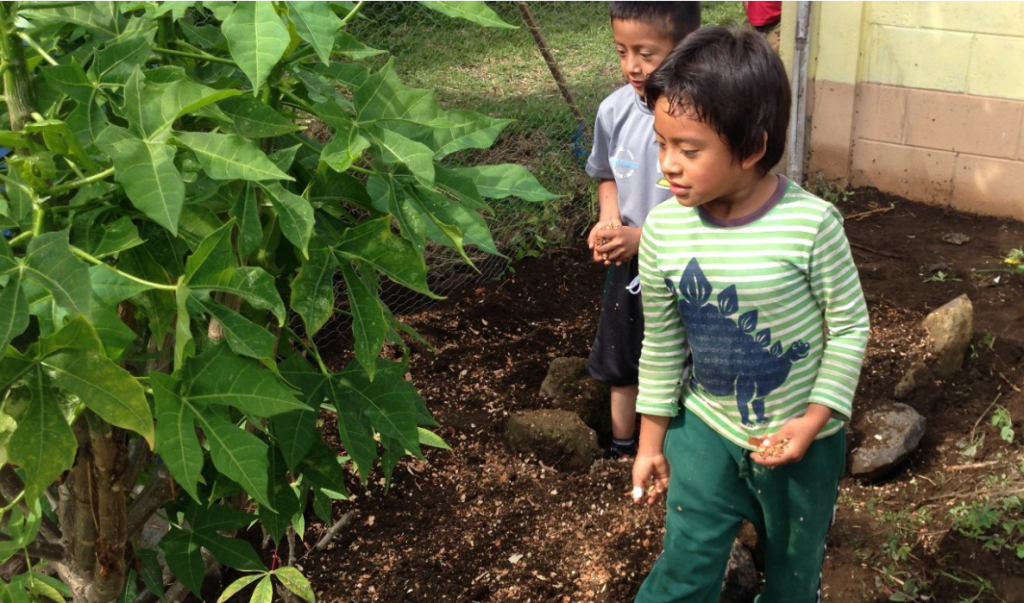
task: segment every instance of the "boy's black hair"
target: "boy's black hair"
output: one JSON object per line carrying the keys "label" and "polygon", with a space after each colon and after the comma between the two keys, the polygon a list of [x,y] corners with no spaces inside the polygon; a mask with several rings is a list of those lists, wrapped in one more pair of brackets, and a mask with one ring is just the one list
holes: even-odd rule
{"label": "boy's black hair", "polygon": [[674,43],[678,43],[701,26],[701,12],[700,1],[693,1],[649,2],[616,1],[610,2],[610,16],[612,20],[639,21],[656,27],[664,34],[670,37]]}
{"label": "boy's black hair", "polygon": [[714,128],[728,144],[733,155],[739,161],[756,154],[761,148],[766,132],[768,137],[765,153],[756,166],[766,173],[780,161],[785,148],[785,137],[789,121],[791,97],[789,81],[781,60],[762,37],[751,29],[708,27],[691,34],[669,54],[663,62],[647,79],[645,94],[647,104],[653,110],[658,100],[665,97],[673,114],[685,114]]}

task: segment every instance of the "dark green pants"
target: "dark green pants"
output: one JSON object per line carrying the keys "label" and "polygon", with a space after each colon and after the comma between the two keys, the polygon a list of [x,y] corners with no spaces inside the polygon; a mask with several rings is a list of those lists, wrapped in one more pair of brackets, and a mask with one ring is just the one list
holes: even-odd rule
{"label": "dark green pants", "polygon": [[840,478],[845,464],[845,437],[842,432],[814,442],[800,462],[768,470],[749,459],[746,451],[717,434],[697,416],[684,410],[671,422],[665,443],[665,454],[672,468],[668,493],[664,550],[639,590],[635,603],[717,603],[732,543],[744,518],[750,520],[765,548],[765,583],[757,603],[811,603],[819,600],[820,576],[827,532],[832,522]]}

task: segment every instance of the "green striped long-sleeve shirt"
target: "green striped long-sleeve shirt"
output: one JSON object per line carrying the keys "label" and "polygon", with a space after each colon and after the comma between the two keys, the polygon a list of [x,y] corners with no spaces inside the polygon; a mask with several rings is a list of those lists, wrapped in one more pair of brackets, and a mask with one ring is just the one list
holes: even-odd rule
{"label": "green striped long-sleeve shirt", "polygon": [[[868,315],[858,276],[842,226],[842,217],[834,206],[780,177],[779,189],[758,213],[735,221],[717,222],[698,208],[685,208],[673,199],[652,209],[643,227],[638,259],[645,325],[637,412],[651,415],[676,416],[680,401],[722,435],[742,447],[753,449],[747,439],[774,433],[788,420],[802,415],[810,402],[831,408],[834,414],[817,437],[835,434],[849,418],[869,332]],[[692,351],[693,366],[683,383],[686,343]]]}

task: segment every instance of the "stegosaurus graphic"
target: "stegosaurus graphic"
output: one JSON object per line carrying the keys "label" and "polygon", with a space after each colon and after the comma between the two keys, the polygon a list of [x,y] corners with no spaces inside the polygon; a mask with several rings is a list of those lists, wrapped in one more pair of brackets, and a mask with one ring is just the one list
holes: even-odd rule
{"label": "stegosaurus graphic", "polygon": [[[709,302],[713,289],[696,259],[691,259],[679,282],[678,308],[687,333],[687,341],[692,350],[694,363],[690,382],[692,387],[700,386],[712,395],[723,396],[735,395],[742,423],[748,427],[754,425],[749,416],[749,406],[752,405],[757,422],[765,422],[764,399],[787,379],[793,363],[807,356],[810,345],[800,340],[793,343],[784,354],[781,342],[772,343],[769,327],[757,332],[757,309],[739,315],[735,321],[728,317],[738,312],[739,304],[735,285],[730,285],[717,295],[717,306]],[[676,285],[666,278],[667,286],[675,293]]]}

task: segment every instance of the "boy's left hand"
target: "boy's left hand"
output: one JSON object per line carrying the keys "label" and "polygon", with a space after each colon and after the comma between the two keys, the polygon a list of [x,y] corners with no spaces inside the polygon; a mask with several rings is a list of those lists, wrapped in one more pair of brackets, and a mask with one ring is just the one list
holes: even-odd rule
{"label": "boy's left hand", "polygon": [[602,232],[604,243],[596,246],[594,250],[595,256],[599,256],[604,259],[605,265],[615,264],[620,265],[636,256],[638,252],[641,230],[635,227],[621,226],[620,227]]}
{"label": "boy's left hand", "polygon": [[832,413],[824,407],[816,405],[811,405],[816,412],[809,411],[803,416],[789,420],[774,434],[757,439],[752,438],[751,443],[758,447],[758,451],[750,453],[750,458],[763,466],[770,467],[779,466],[800,461]]}

